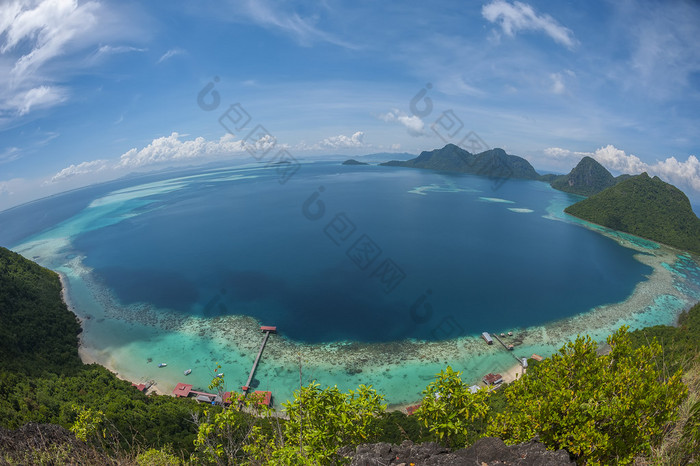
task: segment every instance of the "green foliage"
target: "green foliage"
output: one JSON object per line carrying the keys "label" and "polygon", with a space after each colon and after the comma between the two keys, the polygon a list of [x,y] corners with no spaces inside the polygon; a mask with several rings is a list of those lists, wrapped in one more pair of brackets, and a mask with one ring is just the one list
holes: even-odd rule
{"label": "green foliage", "polygon": [[683,428],[683,440],[689,452],[700,452],[700,400],[691,407],[690,415]]}
{"label": "green foliage", "polygon": [[564,448],[585,464],[628,464],[638,453],[647,453],[660,439],[665,427],[675,419],[677,408],[687,394],[680,372],[664,378],[662,368],[656,365],[660,362],[661,347],[655,341],[634,350],[625,326],[608,338],[611,353],[601,356],[597,354],[597,344],[588,337],[580,337],[561,348],[558,353],[542,362],[537,369],[507,387],[508,406],[504,413],[497,416],[489,426],[489,433],[500,437],[508,443],[525,442],[537,436],[548,448]]}
{"label": "green foliage", "polygon": [[245,446],[245,450],[253,464],[299,464],[339,464],[345,460],[337,453],[341,447],[372,441],[377,434],[378,419],[387,407],[382,404],[383,397],[370,387],[361,384],[357,390],[350,390],[346,393],[341,392],[336,386],[321,389],[319,384],[313,382],[295,392],[293,400],[283,404],[288,418],[282,429],[278,424],[278,429],[265,432],[259,425],[253,428],[251,434],[252,441]]}
{"label": "green foliage", "polygon": [[69,429],[77,438],[85,442],[99,434],[100,430],[102,430],[102,436],[105,437],[105,430],[100,428],[104,422],[104,413],[98,410],[94,410],[90,408],[84,408],[73,405],[73,410],[77,413],[77,417],[74,423]]}
{"label": "green foliage", "polygon": [[677,327],[671,326],[659,326],[647,327],[629,333],[633,346],[638,347],[655,340],[662,346],[664,359],[667,370],[674,371],[681,369],[686,369],[689,363],[700,358],[700,304],[697,304],[687,311],[680,314]]}
{"label": "green foliage", "polygon": [[[229,409],[222,409],[208,410],[204,412],[204,418],[199,422],[197,435],[194,443],[197,453],[196,458],[207,464],[225,465],[230,464],[239,464],[244,460],[243,449],[251,440],[251,434],[258,423],[266,419],[259,417],[251,417],[239,410],[238,405]],[[250,406],[249,399],[246,406]]]}
{"label": "green foliage", "polygon": [[430,433],[423,425],[416,415],[408,415],[401,411],[390,411],[384,413],[376,419],[376,426],[373,430],[378,433],[373,441],[395,444],[400,444],[405,440],[409,440],[415,443],[420,443],[434,440],[434,438]]}
{"label": "green foliage", "polygon": [[81,330],[75,315],[68,310],[61,296],[61,284],[57,274],[36,264],[5,248],[0,247],[0,371],[4,370],[19,373],[37,375],[47,372],[57,373],[69,373],[79,368],[82,364],[78,355],[78,335]]}
{"label": "green foliage", "polygon": [[375,420],[387,407],[382,404],[383,396],[378,394],[371,386],[360,385],[357,390],[350,390],[346,393],[341,392],[336,386],[321,389],[320,384],[312,383],[295,392],[293,400],[283,404],[289,419],[285,424],[285,437],[287,446],[297,449],[307,446],[312,451],[322,453],[318,459],[322,463],[336,459],[336,452],[340,447],[366,442],[377,434],[371,430],[376,426]]}
{"label": "green foliage", "polygon": [[181,463],[179,459],[166,449],[155,449],[151,448],[140,454],[136,458],[136,462],[138,466],[179,466]]}
{"label": "green foliage", "polygon": [[683,250],[700,253],[700,220],[694,213],[688,199],[682,191],[656,177],[652,178],[644,173],[625,180],[610,188],[566,208],[565,212],[588,221],[631,234],[663,243]]}
{"label": "green foliage", "polygon": [[[192,451],[196,428],[191,421],[192,413],[201,412],[202,408],[192,400],[184,400],[166,396],[146,396],[132,387],[130,383],[119,379],[103,367],[96,365],[83,365],[78,355],[78,336],[80,329],[75,317],[62,302],[60,281],[56,274],[4,248],[0,248],[0,427],[17,428],[29,422],[58,424],[68,428],[79,428],[76,434],[87,439],[90,423],[101,411],[105,427],[114,430],[123,448],[129,448],[136,443],[146,446],[159,447],[169,443],[179,451]],[[76,413],[74,406],[80,407]]]}
{"label": "green foliage", "polygon": [[460,446],[477,439],[469,436],[470,430],[474,430],[474,425],[477,421],[485,419],[489,409],[487,402],[489,391],[483,388],[475,393],[471,393],[468,386],[460,379],[461,372],[455,372],[449,365],[446,370],[440,372],[437,376],[435,381],[431,382],[424,391],[421,406],[415,414],[439,441],[453,447]]}

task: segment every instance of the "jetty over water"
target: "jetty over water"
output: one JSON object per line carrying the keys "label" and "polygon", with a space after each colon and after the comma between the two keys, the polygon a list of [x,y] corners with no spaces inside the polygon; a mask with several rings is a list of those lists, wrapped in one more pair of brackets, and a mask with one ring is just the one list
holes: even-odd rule
{"label": "jetty over water", "polygon": [[276,333],[276,326],[261,326],[260,329],[264,332],[264,336],[258,353],[250,372],[248,379],[246,383],[242,388],[244,395],[246,395],[250,389],[251,384],[256,370],[260,360],[270,333]]}
{"label": "jetty over water", "polygon": [[[193,384],[178,383],[173,391],[173,395],[184,398],[193,397],[198,401],[207,403],[220,404],[227,406],[233,402],[232,393],[227,391],[222,394],[221,392],[217,395],[201,391],[193,390]],[[242,388],[243,396],[236,395],[239,399],[239,405],[242,405],[243,399],[248,393],[256,370],[259,363],[270,333],[276,333],[276,327],[272,326],[262,326],[261,330],[265,333],[259,351],[252,367],[246,384]],[[254,393],[259,399],[258,403],[269,407],[272,402],[272,393],[269,391],[254,391]]]}
{"label": "jetty over water", "polygon": [[[514,351],[514,344],[506,344],[496,333],[490,334],[486,332],[483,332],[482,337],[486,340],[488,344],[492,344],[491,337],[495,338],[507,351]],[[527,362],[526,358],[521,359],[511,352],[511,354],[514,358],[523,368],[527,368]],[[509,332],[509,336],[513,336],[511,332]]]}

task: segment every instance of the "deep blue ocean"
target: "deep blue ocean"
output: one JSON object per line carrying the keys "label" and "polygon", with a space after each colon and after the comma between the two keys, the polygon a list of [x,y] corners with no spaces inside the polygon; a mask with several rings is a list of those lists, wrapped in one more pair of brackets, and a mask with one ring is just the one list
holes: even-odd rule
{"label": "deep blue ocean", "polygon": [[[80,223],[91,227],[72,232],[66,258],[82,255],[96,277],[126,305],[146,302],[181,313],[213,317],[230,314],[252,315],[265,325],[276,325],[282,334],[294,340],[313,343],[347,340],[373,342],[412,339],[439,340],[488,331],[538,325],[588,311],[596,306],[625,300],[652,269],[633,259],[634,251],[565,217],[560,210],[581,198],[554,190],[543,182],[510,180],[502,184],[477,176],[381,166],[347,166],[328,162],[307,164],[282,184],[274,168],[256,167],[170,173],[122,180],[49,198],[0,213],[0,245],[11,247],[57,225],[100,212],[100,221]],[[153,183],[153,190],[142,189],[145,183]]]}

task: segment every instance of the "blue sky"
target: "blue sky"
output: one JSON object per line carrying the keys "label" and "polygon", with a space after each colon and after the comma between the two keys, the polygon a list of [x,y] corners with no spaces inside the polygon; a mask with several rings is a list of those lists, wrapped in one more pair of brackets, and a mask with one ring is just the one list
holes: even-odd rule
{"label": "blue sky", "polygon": [[[0,1],[0,210],[43,196],[140,171],[220,161],[254,162],[246,147],[283,149],[303,160],[328,154],[356,155],[377,152],[418,152],[460,142],[469,133],[478,135],[482,143],[525,157],[540,171],[568,172],[584,154],[593,156],[616,174],[649,172],[679,186],[696,202],[700,197],[700,140],[700,5],[696,2],[657,1],[521,2],[508,0],[415,2],[226,0],[191,2],[174,0],[130,1],[4,0]],[[228,132],[218,121],[233,105],[250,123]],[[211,92],[204,93],[201,106],[197,96],[210,82],[218,96],[218,106]],[[259,124],[268,136],[245,138]]]}

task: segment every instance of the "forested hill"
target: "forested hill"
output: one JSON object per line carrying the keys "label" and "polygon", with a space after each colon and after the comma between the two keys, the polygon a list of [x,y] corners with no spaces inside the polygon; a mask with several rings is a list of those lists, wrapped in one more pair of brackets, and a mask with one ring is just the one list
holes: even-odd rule
{"label": "forested hill", "polygon": [[566,208],[565,212],[588,221],[659,242],[684,250],[700,254],[700,221],[693,211],[688,198],[682,191],[656,177],[650,178],[646,172],[640,175],[631,177],[599,193]]}
{"label": "forested hill", "polygon": [[430,151],[424,151],[416,158],[406,161],[391,161],[380,164],[386,166],[396,166],[447,171],[474,174],[493,178],[506,179],[510,178],[538,180],[540,176],[528,161],[521,157],[508,154],[502,149],[491,149],[477,154],[473,154],[453,144],[448,144],[442,148]]}
{"label": "forested hill", "polygon": [[618,181],[609,171],[593,158],[585,156],[568,175],[564,175],[554,178],[551,182],[552,187],[559,190],[579,195],[588,196],[598,193],[609,187],[614,186]]}
{"label": "forested hill", "polygon": [[68,310],[61,296],[61,283],[56,273],[44,268],[5,248],[0,247],[0,369],[38,375],[43,372],[60,373],[70,372],[82,365],[78,352],[78,336],[81,330],[74,314]]}
{"label": "forested hill", "polygon": [[[201,412],[201,408],[192,400],[180,400],[169,396],[145,395],[101,366],[82,364],[78,354],[80,326],[76,318],[62,300],[61,285],[58,275],[7,249],[0,247],[0,464],[5,464],[4,449],[13,450],[12,443],[3,443],[2,428],[17,428],[29,422],[58,424],[69,428],[76,420],[79,411],[86,409],[102,413],[105,422],[119,433],[117,443],[135,446],[132,436],[138,434],[139,447],[161,446],[167,444],[179,451],[192,450],[196,429],[192,422],[192,413]],[[80,461],[64,461],[53,463],[26,457],[9,464],[87,464]]]}

